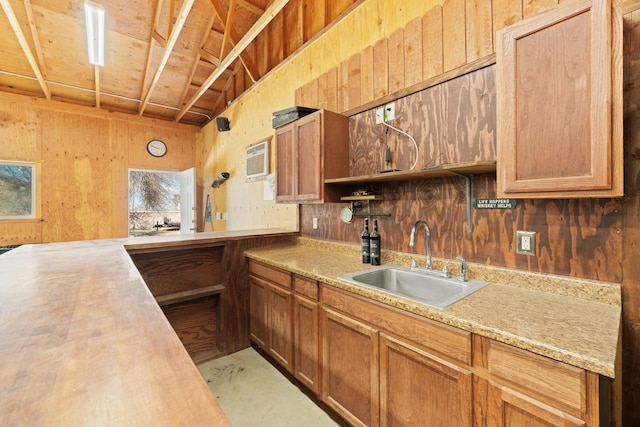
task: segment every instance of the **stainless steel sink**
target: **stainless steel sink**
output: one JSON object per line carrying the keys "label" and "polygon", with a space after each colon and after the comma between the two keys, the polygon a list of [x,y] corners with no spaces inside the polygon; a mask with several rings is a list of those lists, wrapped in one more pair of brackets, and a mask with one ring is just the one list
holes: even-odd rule
{"label": "stainless steel sink", "polygon": [[485,282],[474,280],[463,282],[453,278],[436,277],[426,272],[413,270],[409,268],[394,265],[390,265],[340,276],[340,278],[354,284],[376,289],[385,292],[420,302],[436,308],[445,308],[485,286]]}

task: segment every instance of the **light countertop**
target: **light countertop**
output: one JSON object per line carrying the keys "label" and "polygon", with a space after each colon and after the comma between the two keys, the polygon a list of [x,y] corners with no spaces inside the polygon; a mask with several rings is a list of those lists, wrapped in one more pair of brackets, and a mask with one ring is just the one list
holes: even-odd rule
{"label": "light countertop", "polygon": [[[440,309],[341,280],[339,276],[373,267],[361,263],[360,247],[298,237],[297,244],[251,249],[244,253],[249,258],[263,262],[428,318],[582,368],[613,378],[621,317],[621,297],[620,286],[616,284],[488,267],[469,263],[469,278],[485,281],[488,285],[460,301],[444,309]],[[388,251],[383,251],[382,264],[409,265],[411,256],[422,263],[425,257]],[[441,268],[445,260],[434,259],[434,268]]]}

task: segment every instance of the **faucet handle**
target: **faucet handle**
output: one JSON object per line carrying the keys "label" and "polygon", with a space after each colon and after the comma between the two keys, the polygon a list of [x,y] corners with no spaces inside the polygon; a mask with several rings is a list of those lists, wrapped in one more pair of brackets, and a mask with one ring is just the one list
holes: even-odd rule
{"label": "faucet handle", "polygon": [[446,278],[450,278],[451,276],[450,267],[456,266],[455,265],[455,263],[450,263],[443,266],[442,271]]}
{"label": "faucet handle", "polygon": [[468,280],[466,275],[467,273],[467,265],[466,260],[462,257],[457,255],[456,260],[460,262],[461,266],[460,267],[460,271],[459,275],[458,280],[465,282]]}
{"label": "faucet handle", "polygon": [[414,269],[415,269],[419,266],[417,266],[417,261],[416,263],[415,259],[411,258],[411,267],[409,268]]}

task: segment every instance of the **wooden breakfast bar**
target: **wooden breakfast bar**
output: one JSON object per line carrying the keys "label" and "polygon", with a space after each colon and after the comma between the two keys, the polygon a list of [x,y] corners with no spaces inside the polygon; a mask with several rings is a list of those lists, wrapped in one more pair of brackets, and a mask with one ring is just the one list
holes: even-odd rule
{"label": "wooden breakfast bar", "polygon": [[192,426],[211,425],[222,426],[231,425],[131,260],[127,250],[215,244],[257,237],[287,235],[283,230],[247,230],[238,232],[203,233],[192,236],[101,240],[23,246],[0,256],[0,422],[2,426],[42,425],[57,426],[114,425]]}

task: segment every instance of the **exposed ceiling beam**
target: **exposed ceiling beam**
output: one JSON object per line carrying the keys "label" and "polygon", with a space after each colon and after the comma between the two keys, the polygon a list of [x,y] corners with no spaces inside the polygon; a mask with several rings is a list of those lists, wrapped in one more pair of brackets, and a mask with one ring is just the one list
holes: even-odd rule
{"label": "exposed ceiling beam", "polygon": [[35,75],[47,100],[51,100],[51,92],[41,72],[38,64],[35,58],[20,26],[16,16],[10,4],[9,0],[0,0],[0,4],[5,12],[12,28],[25,55]]}
{"label": "exposed ceiling beam", "polygon": [[221,60],[224,58],[225,47],[229,40],[233,21],[235,12],[235,8],[236,0],[230,0],[229,10],[227,14],[227,18],[225,22],[225,28],[219,56]]}
{"label": "exposed ceiling beam", "polygon": [[[211,29],[209,33],[209,36],[218,37],[216,38],[221,39],[224,37],[224,33],[219,31],[212,28]],[[217,13],[216,16],[218,16]],[[215,12],[215,9],[214,10]]]}
{"label": "exposed ceiling beam", "polygon": [[203,49],[201,49],[199,54],[200,56],[199,60],[200,59],[202,59],[218,67],[221,62],[219,58],[208,52]]}
{"label": "exposed ceiling beam", "polygon": [[223,73],[246,48],[275,17],[290,0],[274,0],[262,16],[256,22],[235,46],[231,51],[228,56],[224,58],[221,64],[207,79],[198,91],[192,98],[180,111],[176,117],[176,121],[179,121],[194,104]]}
{"label": "exposed ceiling beam", "polygon": [[[185,0],[178,14],[175,24],[171,33],[168,37],[166,46],[164,50],[158,67],[144,97],[139,109],[139,115],[142,115],[158,82],[171,54],[189,14],[195,0]],[[1,0],[5,2],[9,0]]]}
{"label": "exposed ceiling beam", "polygon": [[[178,105],[182,105],[187,97],[192,82],[203,54],[208,54],[204,51],[203,47],[209,37],[209,33],[205,32],[201,40],[200,44],[201,48],[194,61],[192,67],[188,80],[188,82],[185,86],[181,97]],[[212,10],[207,20],[207,27],[211,28],[215,22],[216,16],[215,12]],[[217,65],[219,64],[219,59]]]}
{"label": "exposed ceiling beam", "polygon": [[247,0],[237,0],[238,4],[248,10],[257,15],[260,15],[264,13],[264,9],[255,5],[249,1]]}
{"label": "exposed ceiling beam", "polygon": [[140,88],[140,98],[142,99],[145,94],[144,91],[148,84],[149,72],[150,67],[153,56],[154,41],[155,39],[154,35],[155,33],[154,29],[157,25],[159,18],[161,10],[161,0],[159,0],[156,10],[148,43],[147,56],[144,72],[142,84]]}
{"label": "exposed ceiling beam", "polygon": [[31,0],[23,0],[29,23],[32,38],[34,45],[35,54],[37,58],[39,66],[45,79],[47,77],[43,54],[39,39],[37,28],[33,11],[31,4]]}
{"label": "exposed ceiling beam", "polygon": [[[225,96],[228,92],[229,88],[234,84],[235,84],[234,80],[238,77],[242,64],[238,62],[232,71],[230,70],[232,74],[227,80],[223,87],[221,91],[218,92],[218,96],[216,101],[211,109],[209,115],[214,116],[219,106],[225,102]],[[233,97],[237,99],[237,94]]]}
{"label": "exposed ceiling beam", "polygon": [[166,47],[167,39],[172,31],[173,25],[173,21],[175,9],[175,0],[170,0],[169,5],[168,11],[167,28],[167,36],[163,37],[158,31],[159,18],[160,18],[163,0],[159,0],[157,5],[156,12],[152,29],[152,36],[162,47]]}
{"label": "exposed ceiling beam", "polygon": [[[258,80],[259,76],[257,68],[254,63],[249,54],[243,50],[240,54],[240,58],[246,70],[250,77],[254,82]],[[227,23],[227,12],[220,0],[211,0],[213,6],[219,18],[223,22]],[[232,26],[229,33],[230,40],[232,44],[236,45],[240,37],[234,27]]]}

